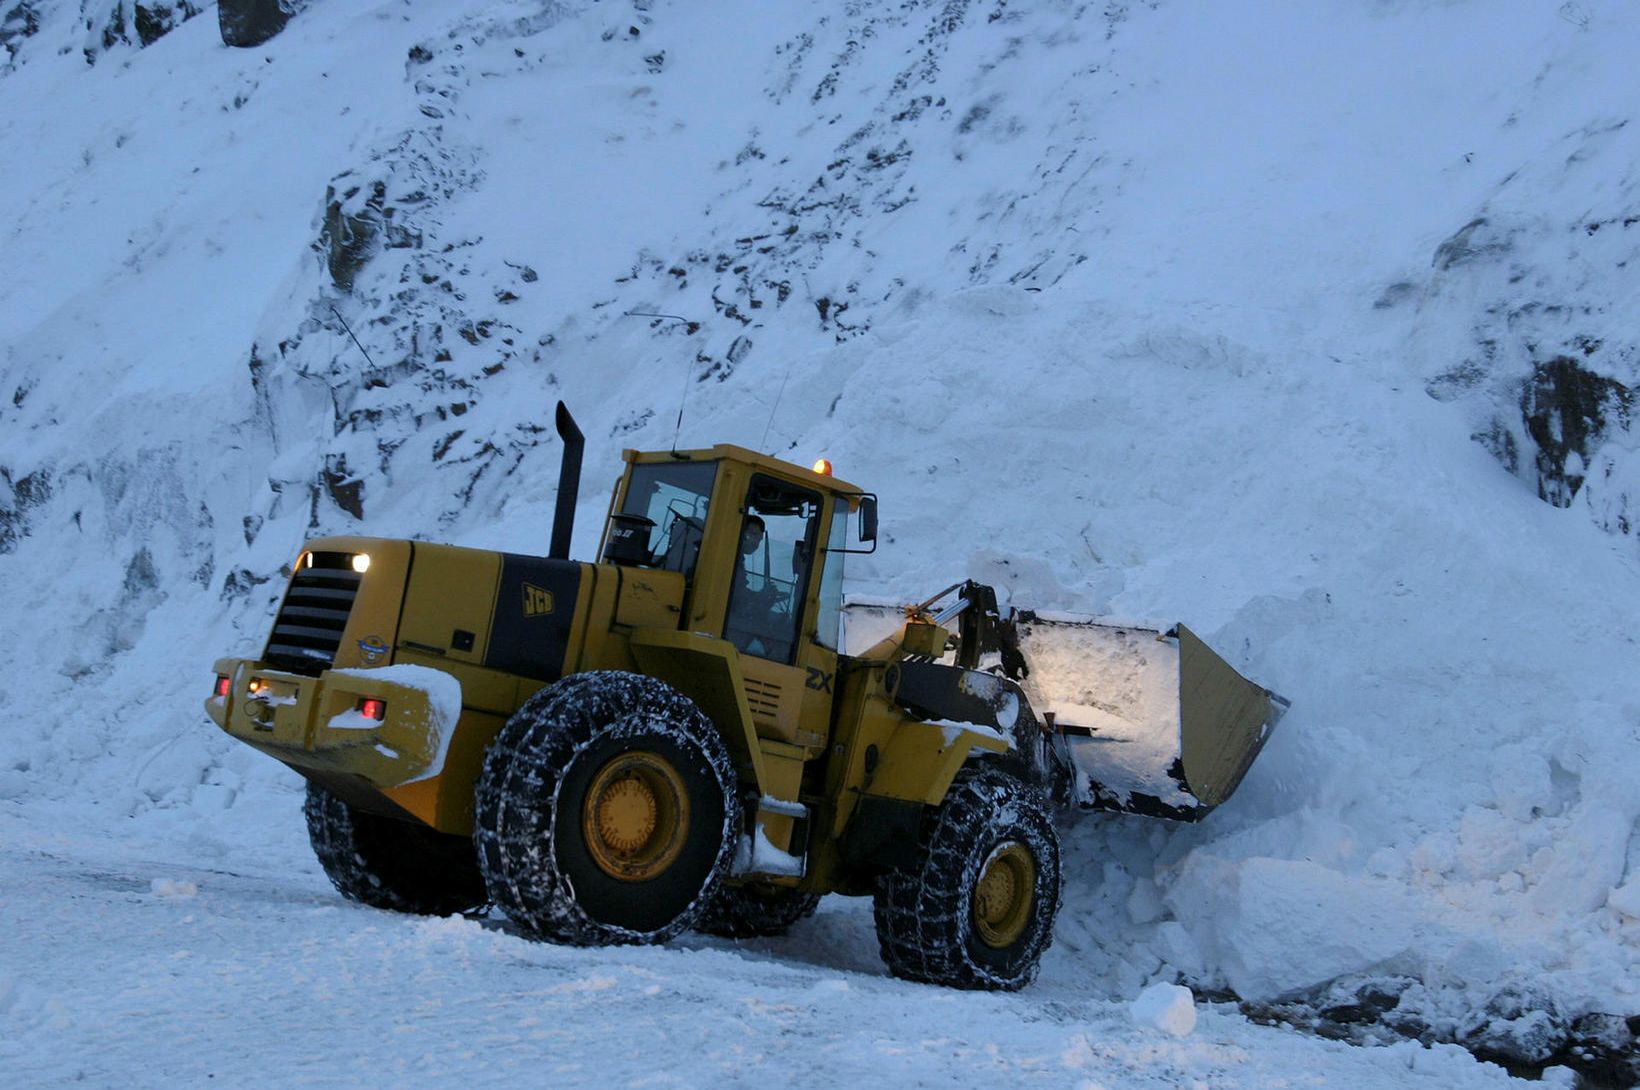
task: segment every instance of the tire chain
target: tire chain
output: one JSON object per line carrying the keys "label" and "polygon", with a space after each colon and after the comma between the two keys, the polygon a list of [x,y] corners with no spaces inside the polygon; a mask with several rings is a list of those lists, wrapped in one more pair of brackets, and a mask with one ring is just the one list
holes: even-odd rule
{"label": "tire chain", "polygon": [[[916,867],[883,876],[873,901],[881,955],[893,974],[908,979],[963,988],[1016,991],[1035,979],[1041,954],[1052,942],[1052,923],[1060,904],[1058,841],[1038,794],[1002,772],[982,768],[960,774],[940,807],[927,819],[918,840],[922,855]],[[1000,973],[976,962],[967,952],[973,891],[988,855],[971,851],[975,844],[989,841],[986,834],[997,825],[1007,827],[1030,849],[1038,871],[1030,924],[1024,939],[1025,963],[1007,973]]]}
{"label": "tire chain", "polygon": [[[549,771],[569,768],[577,753],[633,716],[631,709],[641,708],[643,721],[663,720],[682,740],[693,743],[708,762],[719,782],[731,785],[724,801],[724,826],[719,857],[705,888],[711,891],[730,863],[739,824],[734,770],[722,738],[688,698],[653,678],[625,672],[608,671],[574,675],[549,686],[527,701],[503,727],[488,751],[475,794],[475,845],[492,902],[519,925],[540,936],[577,946],[664,941],[688,927],[705,907],[699,900],[669,925],[654,932],[637,932],[591,920],[577,904],[573,887],[565,875],[536,861],[540,853],[552,849],[559,777]],[[531,861],[525,872],[549,871],[555,880],[545,890],[523,888],[509,876],[519,872],[518,860]]]}

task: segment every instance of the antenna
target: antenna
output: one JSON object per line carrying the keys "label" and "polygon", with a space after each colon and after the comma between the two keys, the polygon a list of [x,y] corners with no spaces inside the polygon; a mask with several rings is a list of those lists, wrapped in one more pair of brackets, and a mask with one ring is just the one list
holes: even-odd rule
{"label": "antenna", "polygon": [[778,408],[785,386],[789,380],[795,360],[789,362],[783,379],[773,403],[768,421],[759,444],[759,450],[772,454],[772,451],[766,451],[766,441]]}
{"label": "antenna", "polygon": [[[677,315],[648,312],[627,311],[623,316],[653,318],[681,322],[685,323],[685,334],[692,334],[700,328],[699,323]],[[680,402],[671,449],[672,454],[676,455],[689,384],[690,372],[689,366],[686,362],[683,388],[680,397]]]}

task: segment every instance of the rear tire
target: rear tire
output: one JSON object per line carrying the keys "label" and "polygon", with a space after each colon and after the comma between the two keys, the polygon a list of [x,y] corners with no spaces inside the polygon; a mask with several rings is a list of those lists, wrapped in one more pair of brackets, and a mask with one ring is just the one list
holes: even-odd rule
{"label": "rear tire", "polygon": [[348,899],[382,909],[428,915],[447,915],[477,908],[486,902],[486,893],[471,843],[467,838],[442,834],[428,827],[356,810],[317,784],[308,783],[304,813],[313,850],[331,883]]}
{"label": "rear tire", "polygon": [[475,837],[481,870],[492,901],[523,929],[541,938],[581,945],[663,942],[693,925],[730,865],[741,818],[737,776],[717,727],[686,697],[656,679],[624,672],[595,672],[571,676],[535,694],[504,726],[487,753],[475,800]]}
{"label": "rear tire", "polygon": [[912,980],[968,989],[1017,990],[1035,979],[1042,953],[1048,948],[1060,901],[1059,843],[1040,795],[1009,776],[991,769],[961,775],[921,829],[915,863],[883,876],[874,897],[874,914],[882,957],[893,975]]}
{"label": "rear tire", "polygon": [[796,923],[815,914],[820,899],[818,895],[783,887],[745,885],[735,887],[721,886],[705,908],[695,927],[697,931],[729,938],[765,937],[783,935]]}

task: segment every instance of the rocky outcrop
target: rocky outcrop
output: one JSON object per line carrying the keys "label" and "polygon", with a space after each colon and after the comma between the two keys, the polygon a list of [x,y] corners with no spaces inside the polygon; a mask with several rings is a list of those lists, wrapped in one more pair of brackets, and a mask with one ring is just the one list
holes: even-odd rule
{"label": "rocky outcrop", "polygon": [[15,478],[8,468],[0,465],[0,554],[12,552],[28,531],[28,519],[30,512],[50,498],[52,490],[50,473],[43,469]]}
{"label": "rocky outcrop", "polygon": [[1569,507],[1586,479],[1594,457],[1610,435],[1628,431],[1635,403],[1634,393],[1619,381],[1587,370],[1573,357],[1558,356],[1535,366],[1531,377],[1524,385],[1520,400],[1521,418],[1536,451],[1533,461],[1539,497],[1557,507]]}
{"label": "rocky outcrop", "polygon": [[17,0],[8,6],[0,6],[0,59],[0,70],[4,70],[15,56],[23,41],[37,33],[40,27],[38,11],[34,0]]}
{"label": "rocky outcrop", "polygon": [[83,51],[87,63],[95,64],[100,55],[122,44],[134,44],[140,47],[149,46],[185,21],[199,14],[206,5],[195,0],[82,0],[81,18],[88,35]]}
{"label": "rocky outcrop", "polygon": [[[1550,1066],[1570,1067],[1583,1075],[1589,1088],[1640,1086],[1640,1018],[1590,1012],[1570,1018],[1547,992],[1530,984],[1508,985],[1457,1015],[1430,989],[1410,976],[1340,978],[1309,993],[1274,1002],[1240,1002],[1241,1009],[1252,1021],[1290,1026],[1327,1038],[1362,1045],[1381,1045],[1397,1039],[1460,1045],[1481,1059],[1498,1064],[1519,1075],[1535,1076]],[[1219,998],[1236,1000],[1234,993],[1219,993]]]}
{"label": "rocky outcrop", "polygon": [[252,47],[263,43],[274,37],[284,28],[292,13],[292,5],[286,0],[218,0],[217,6],[221,37],[226,45],[238,47]]}
{"label": "rocky outcrop", "polygon": [[[1640,390],[1640,344],[1635,343],[1626,288],[1640,253],[1640,172],[1632,168],[1640,137],[1626,121],[1605,118],[1577,127],[1543,146],[1541,153],[1505,176],[1485,203],[1434,248],[1424,280],[1407,279],[1388,284],[1373,306],[1383,312],[1413,307],[1411,352],[1445,358],[1425,383],[1431,397],[1459,405],[1468,417],[1472,435],[1544,502],[1560,508],[1583,508],[1602,529],[1632,536],[1640,526],[1640,438],[1634,431],[1636,390]],[[1545,207],[1531,196],[1547,190],[1562,194],[1559,203]]]}

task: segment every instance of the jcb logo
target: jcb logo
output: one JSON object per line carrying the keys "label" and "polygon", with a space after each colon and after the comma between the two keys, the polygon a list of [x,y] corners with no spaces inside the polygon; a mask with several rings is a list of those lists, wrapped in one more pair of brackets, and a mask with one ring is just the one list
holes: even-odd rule
{"label": "jcb logo", "polygon": [[525,617],[535,617],[552,613],[554,608],[553,594],[549,591],[529,583],[523,583],[523,613]]}

